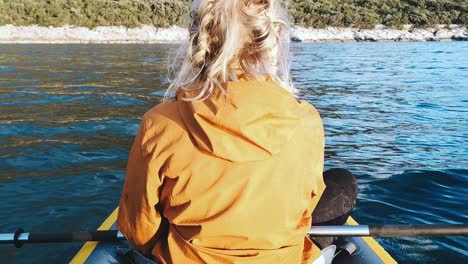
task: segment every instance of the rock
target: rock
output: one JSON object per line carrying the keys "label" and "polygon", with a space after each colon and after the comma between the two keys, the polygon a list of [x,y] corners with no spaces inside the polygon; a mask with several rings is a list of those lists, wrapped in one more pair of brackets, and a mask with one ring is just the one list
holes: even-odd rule
{"label": "rock", "polygon": [[434,30],[432,29],[415,29],[411,32],[410,39],[408,40],[415,41],[422,41],[433,40],[434,38]]}
{"label": "rock", "polygon": [[454,30],[452,38],[452,40],[467,41],[468,39],[468,31],[465,29],[457,29],[459,30]]}
{"label": "rock", "polygon": [[0,41],[5,40],[11,39],[11,32],[13,31],[14,27],[13,25],[7,25],[5,26],[0,26]]}
{"label": "rock", "polygon": [[434,35],[435,39],[440,40],[444,40],[451,39],[453,36],[453,32],[454,31],[443,28],[441,28],[436,31]]}
{"label": "rock", "polygon": [[291,39],[294,41],[308,42],[329,41],[352,41],[355,37],[352,29],[345,28],[341,28],[329,27],[326,29],[316,29],[310,28],[310,29],[298,26],[294,26],[291,31]]}

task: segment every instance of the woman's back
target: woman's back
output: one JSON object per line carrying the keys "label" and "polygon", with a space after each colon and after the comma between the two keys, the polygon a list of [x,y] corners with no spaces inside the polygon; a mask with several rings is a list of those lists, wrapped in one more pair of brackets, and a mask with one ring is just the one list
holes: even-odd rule
{"label": "woman's back", "polygon": [[311,223],[311,215],[325,186],[322,179],[324,143],[322,123],[316,110],[305,102],[296,100],[290,92],[293,88],[289,76],[287,49],[289,38],[286,23],[278,0],[234,0],[228,1],[196,0],[192,9],[191,38],[178,73],[168,90],[168,100],[146,113],[131,151],[128,163],[126,179],[119,210],[118,227],[135,248],[163,263],[310,263],[319,253],[306,236]]}
{"label": "woman's back", "polygon": [[[155,258],[164,263],[234,263],[244,262],[267,263],[282,261],[286,263],[299,263],[302,257],[305,235],[310,226],[310,215],[324,187],[322,179],[323,163],[323,130],[319,114],[307,103],[297,101],[288,93],[271,82],[261,82],[250,80],[227,84],[227,96],[215,93],[204,101],[190,102],[179,100],[164,103],[154,108],[145,115],[142,126],[132,151],[143,153],[143,159],[130,161],[127,170],[127,179],[122,196],[145,193],[153,197],[148,200],[156,200],[163,218],[167,219],[169,223],[167,238],[158,239],[153,251]],[[120,204],[119,229],[125,234],[131,234],[136,241],[149,240],[159,227],[155,225],[147,228],[133,227],[130,219],[135,211],[143,215],[152,215],[151,210],[141,212],[140,200]],[[149,160],[149,177],[158,177],[159,186],[146,191],[147,185],[137,184],[144,162]],[[249,97],[244,93],[261,95]],[[314,194],[317,199],[311,199]]]}

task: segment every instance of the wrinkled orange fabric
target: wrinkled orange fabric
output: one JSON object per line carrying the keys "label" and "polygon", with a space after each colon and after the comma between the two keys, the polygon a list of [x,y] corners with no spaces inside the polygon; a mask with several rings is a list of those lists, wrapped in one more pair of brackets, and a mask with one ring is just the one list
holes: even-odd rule
{"label": "wrinkled orange fabric", "polygon": [[161,263],[309,263],[318,258],[319,250],[306,236],[311,224],[311,214],[325,188],[322,176],[324,153],[324,134],[321,119],[317,111],[305,101],[298,101],[289,93],[270,81],[256,81],[243,76],[239,81],[225,84],[226,94],[216,90],[205,101],[189,102],[180,99],[190,94],[183,92],[179,93],[176,100],[160,104],[145,114],[131,150],[119,211],[117,226],[134,247],[145,254],[154,256],[155,260]]}

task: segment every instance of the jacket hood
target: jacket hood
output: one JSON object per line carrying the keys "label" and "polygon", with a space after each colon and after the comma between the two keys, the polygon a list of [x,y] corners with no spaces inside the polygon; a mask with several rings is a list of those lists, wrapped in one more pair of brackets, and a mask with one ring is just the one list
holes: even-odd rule
{"label": "jacket hood", "polygon": [[225,83],[226,95],[217,89],[205,100],[192,102],[185,101],[181,98],[194,96],[189,90],[178,93],[177,98],[178,110],[194,144],[199,150],[213,156],[234,162],[244,162],[260,160],[264,160],[280,152],[283,147],[290,140],[301,121],[299,103],[291,94],[271,81],[256,81],[242,76],[238,82]]}

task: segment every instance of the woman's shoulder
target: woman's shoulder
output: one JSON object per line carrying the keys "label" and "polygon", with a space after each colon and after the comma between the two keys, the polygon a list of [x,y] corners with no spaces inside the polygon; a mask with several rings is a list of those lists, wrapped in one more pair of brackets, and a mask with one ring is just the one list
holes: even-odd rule
{"label": "woman's shoulder", "polygon": [[317,118],[321,120],[320,115],[317,109],[311,104],[308,101],[304,100],[297,100],[300,106],[303,110],[304,111],[308,114],[308,116],[313,118]]}
{"label": "woman's shoulder", "polygon": [[315,131],[319,131],[320,135],[324,136],[324,133],[323,122],[319,112],[318,111],[313,105],[308,102],[304,100],[298,100],[299,106],[300,110],[301,108],[302,115],[305,121],[304,123],[306,128],[312,129]]}
{"label": "woman's shoulder", "polygon": [[158,132],[163,131],[168,132],[183,131],[184,126],[182,120],[178,111],[176,101],[165,101],[157,105],[152,108],[145,113],[142,119],[142,123],[147,131],[151,131]]}

